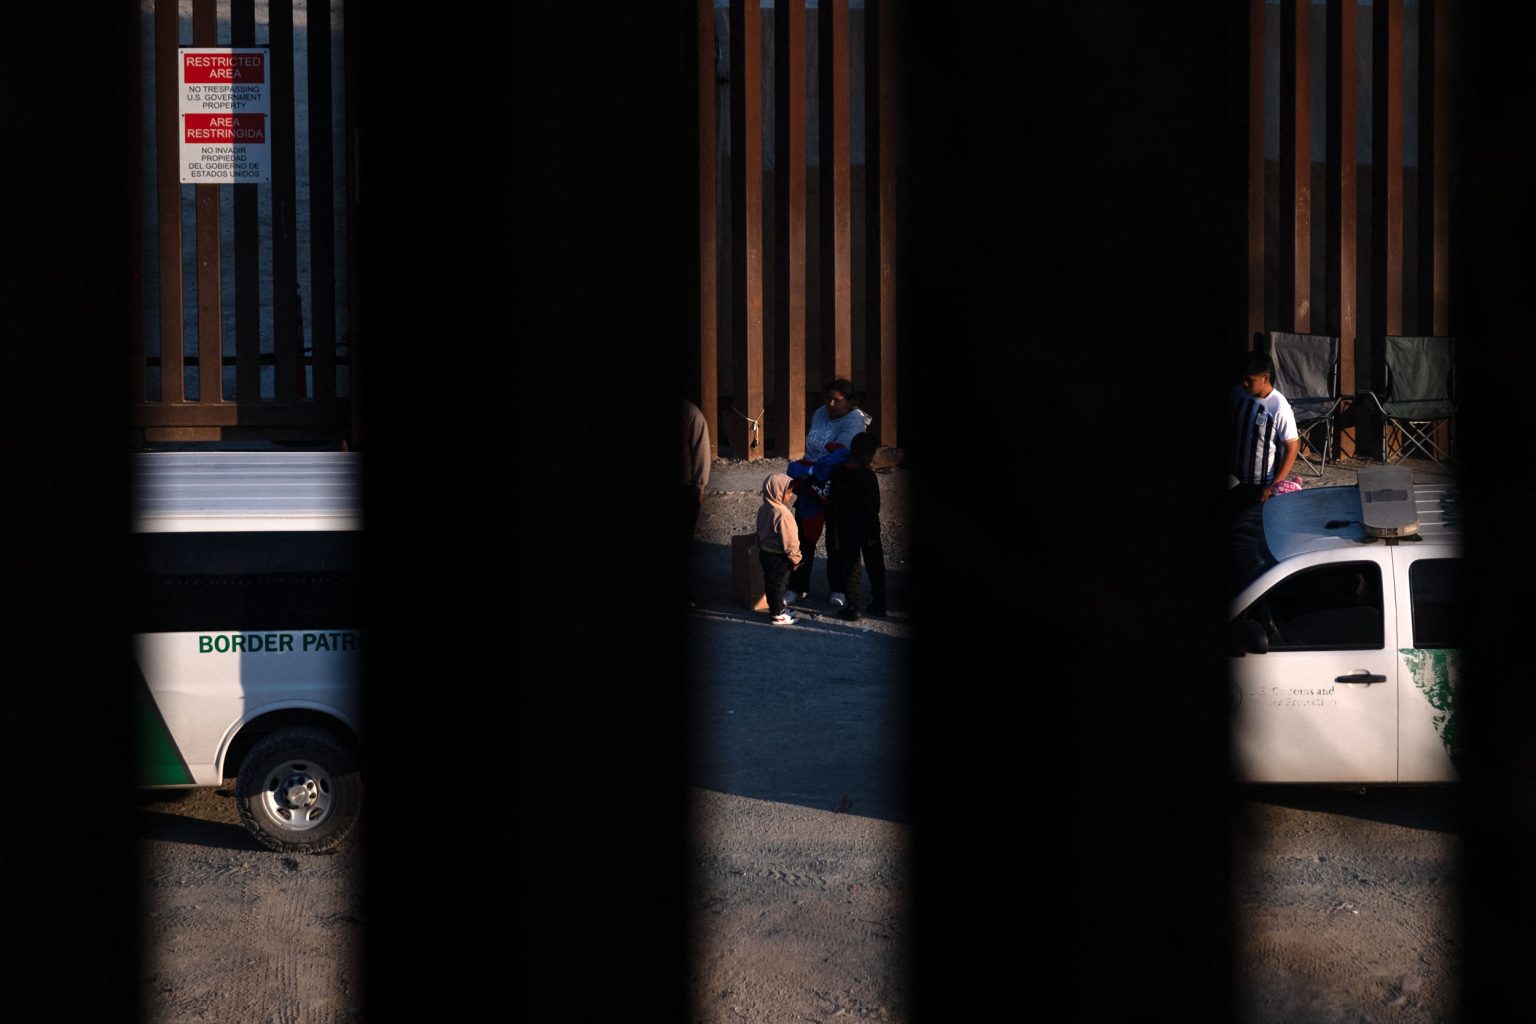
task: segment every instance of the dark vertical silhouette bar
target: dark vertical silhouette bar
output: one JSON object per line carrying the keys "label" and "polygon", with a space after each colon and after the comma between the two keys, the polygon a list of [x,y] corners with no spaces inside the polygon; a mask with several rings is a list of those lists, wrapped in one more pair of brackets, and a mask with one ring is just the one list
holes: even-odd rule
{"label": "dark vertical silhouette bar", "polygon": [[[221,286],[220,185],[194,185],[197,276],[197,367],[199,403],[217,403],[222,401],[222,305]],[[216,0],[193,0],[193,45],[203,47],[218,46]]]}
{"label": "dark vertical silhouette bar", "polygon": [[1451,333],[1448,320],[1449,208],[1449,52],[1447,0],[1421,0],[1420,59],[1420,172],[1421,222],[1420,244],[1421,260],[1420,294],[1423,305],[1421,323],[1428,326],[1428,333],[1444,336]]}
{"label": "dark vertical silhouette bar", "polygon": [[[258,184],[237,184],[233,187],[233,212],[236,391],[236,400],[243,403],[258,401],[260,397],[259,272]],[[231,44],[236,47],[251,47],[255,45],[255,0],[231,0]]]}
{"label": "dark vertical silhouette bar", "polygon": [[805,11],[804,0],[777,0],[774,10],[775,26],[775,161],[777,260],[776,280],[776,369],[774,401],[779,416],[773,430],[789,458],[801,457],[806,429],[806,130]]}
{"label": "dark vertical silhouette bar", "polygon": [[156,116],[156,168],[160,327],[161,402],[174,403],[184,402],[182,233],[179,141],[181,129],[178,95],[179,69],[179,12],[175,3],[161,2],[155,6]]}
{"label": "dark vertical silhouette bar", "polygon": [[761,434],[753,432],[750,421],[758,421],[764,412],[761,142],[761,83],[760,10],[757,0],[730,0],[731,60],[733,367],[733,413],[729,416],[732,447],[737,457],[755,460],[763,457]]}
{"label": "dark vertical silhouette bar", "polygon": [[820,181],[820,338],[823,381],[837,377],[850,378],[852,373],[850,119],[851,96],[848,0],[825,0],[818,7],[818,101]]}
{"label": "dark vertical silhouette bar", "polygon": [[1289,232],[1282,228],[1282,318],[1289,320],[1293,330],[1306,334],[1311,328],[1310,75],[1310,0],[1281,0],[1281,218],[1290,210],[1293,220]]}
{"label": "dark vertical silhouette bar", "polygon": [[1278,129],[1279,151],[1278,171],[1279,209],[1277,221],[1277,237],[1274,244],[1278,259],[1278,328],[1294,331],[1295,287],[1295,235],[1291,222],[1295,199],[1295,80],[1296,76],[1294,0],[1282,0],[1279,19],[1279,44]]}
{"label": "dark vertical silhouette bar", "polygon": [[698,388],[699,406],[708,425],[712,455],[718,454],[719,432],[717,289],[716,111],[715,106],[716,72],[713,0],[697,0],[699,217],[699,317]]}
{"label": "dark vertical silhouette bar", "polygon": [[1265,155],[1264,151],[1265,39],[1265,0],[1250,0],[1248,15],[1249,42],[1248,123],[1248,340],[1265,330]]}
{"label": "dark vertical silhouette bar", "polygon": [[[1355,392],[1355,352],[1357,333],[1357,240],[1358,101],[1357,38],[1358,8],[1356,0],[1328,0],[1326,137],[1327,203],[1326,277],[1328,284],[1328,331],[1340,337],[1340,393],[1351,394]],[[1354,430],[1350,427],[1338,433],[1341,454],[1353,454]]]}
{"label": "dark vertical silhouette bar", "polygon": [[[127,272],[139,265],[144,193],[133,188],[143,166],[143,138],[134,132],[143,71],[138,39],[141,4],[30,3],[8,6],[0,45],[3,223],[4,369],[0,371],[0,536],[0,649],[4,650],[5,709],[0,719],[0,775],[25,784],[7,835],[0,922],[0,1017],[9,1024],[123,1020],[143,1004],[154,963],[146,953],[143,811],[134,806],[135,694],[123,669],[133,664],[131,595],[138,590],[129,535],[130,489],[124,369],[136,289]],[[157,87],[169,96],[169,116],[160,121],[160,143],[176,140],[175,65],[178,36],[176,4],[155,20]],[[150,185],[174,217],[179,208],[176,149],[171,145]]]}
{"label": "dark vertical silhouette bar", "polygon": [[[1431,241],[1427,244],[1422,230],[1420,237],[1421,264],[1426,270],[1420,277],[1420,299],[1428,298],[1427,309],[1420,322],[1434,335],[1449,335],[1449,167],[1449,30],[1446,0],[1421,0],[1420,73],[1420,205],[1426,208],[1422,221],[1429,229]],[[1450,450],[1450,425],[1442,420],[1436,427],[1436,443],[1444,450]],[[1432,78],[1432,84],[1425,87],[1426,78]]]}
{"label": "dark vertical silhouette bar", "polygon": [[865,11],[865,35],[866,259],[866,367],[868,402],[874,416],[873,431],[882,444],[897,445],[897,429],[895,261],[896,245],[895,165],[894,152],[895,113],[893,49],[890,0],[867,0]]}
{"label": "dark vertical silhouette bar", "polygon": [[1311,169],[1311,77],[1310,0],[1294,4],[1295,110],[1293,187],[1294,191],[1294,322],[1296,332],[1311,332],[1313,310],[1311,280],[1312,236]]}
{"label": "dark vertical silhouette bar", "polygon": [[359,266],[357,247],[359,206],[361,194],[356,154],[358,130],[353,104],[357,101],[357,71],[353,28],[357,7],[356,0],[341,0],[343,28],[343,128],[347,143],[345,147],[346,175],[345,203],[347,231],[345,241],[347,273],[348,335],[348,407],[350,415],[350,443],[354,448],[364,445],[367,419],[364,414],[361,337]]}
{"label": "dark vertical silhouette bar", "polygon": [[[1403,38],[1402,0],[1377,0],[1372,13],[1373,36],[1372,187],[1372,273],[1373,331],[1377,337],[1402,333],[1403,222],[1402,151],[1403,86],[1402,42]],[[1373,357],[1373,381],[1380,386],[1381,357],[1379,344]]]}
{"label": "dark vertical silhouette bar", "polygon": [[[147,362],[145,316],[147,298],[144,285],[146,269],[144,219],[146,207],[135,210],[133,229],[134,270],[131,281],[132,319],[129,396],[134,412],[147,398]],[[129,126],[131,138],[142,139],[144,130],[143,106],[144,102],[142,66],[135,77],[135,83],[132,122]],[[147,202],[147,183],[144,179],[142,160],[134,160],[132,176],[132,193]],[[142,19],[136,18],[132,40],[135,55],[134,62],[138,67],[144,42]]]}
{"label": "dark vertical silhouette bar", "polygon": [[332,137],[333,132],[330,3],[310,0],[306,16],[308,117],[309,121],[309,170],[311,337],[313,349],[312,376],[312,397],[318,400],[333,400],[336,394],[335,305],[336,276],[335,257]]}
{"label": "dark vertical silhouette bar", "polygon": [[295,115],[293,0],[273,0],[269,10],[271,116],[269,120],[272,158],[273,314],[273,339],[275,366],[274,397],[279,402],[291,402],[299,397],[303,380],[302,347],[297,266]]}
{"label": "dark vertical silhouette bar", "polygon": [[1434,245],[1434,183],[1439,169],[1434,160],[1434,113],[1435,109],[1433,73],[1436,44],[1434,29],[1432,0],[1421,0],[1415,11],[1418,37],[1417,151],[1414,155],[1417,166],[1417,190],[1413,207],[1406,214],[1416,231],[1412,260],[1413,265],[1414,301],[1411,305],[1410,331],[1416,334],[1432,334],[1434,298],[1433,289]]}
{"label": "dark vertical silhouette bar", "polygon": [[1518,29],[1507,4],[1457,3],[1450,7],[1450,36],[1439,40],[1456,77],[1449,97],[1456,144],[1450,150],[1458,203],[1449,239],[1452,262],[1449,333],[1463,340],[1456,354],[1477,413],[1464,421],[1466,444],[1456,467],[1478,500],[1466,502],[1467,578],[1477,581],[1463,596],[1468,680],[1465,717],[1457,722],[1470,757],[1459,788],[1461,998],[1458,1016],[1465,1021],[1497,1021],[1527,996],[1536,955],[1536,888],[1529,880],[1536,853],[1531,806],[1536,757],[1529,724],[1536,715],[1536,689],[1504,682],[1528,678],[1529,650],[1520,639],[1530,630],[1529,602],[1494,581],[1530,579],[1536,568],[1536,549],[1528,543],[1533,495],[1527,472],[1515,468],[1531,423],[1528,403],[1512,392],[1536,370],[1536,348],[1531,345],[1531,282],[1536,279],[1536,193],[1530,188],[1528,172],[1536,82],[1531,73],[1529,34]]}

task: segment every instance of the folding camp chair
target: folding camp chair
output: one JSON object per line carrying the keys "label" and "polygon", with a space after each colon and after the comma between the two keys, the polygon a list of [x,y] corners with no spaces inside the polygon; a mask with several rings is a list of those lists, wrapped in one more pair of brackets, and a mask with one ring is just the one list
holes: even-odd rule
{"label": "folding camp chair", "polygon": [[[1386,371],[1384,395],[1379,396],[1369,391],[1362,393],[1370,396],[1383,417],[1383,462],[1399,461],[1417,450],[1437,463],[1450,454],[1438,444],[1436,427],[1442,422],[1452,423],[1456,412],[1454,393],[1454,339],[1449,337],[1428,337],[1386,336],[1384,352]],[[1392,458],[1389,444],[1393,430],[1399,433],[1397,458]]]}
{"label": "folding camp chair", "polygon": [[[1274,384],[1292,407],[1303,442],[1297,456],[1318,476],[1322,476],[1333,441],[1333,417],[1342,400],[1339,390],[1339,339],[1335,336],[1271,332],[1269,336],[1269,354],[1275,366]],[[1312,443],[1313,431],[1320,426],[1324,435],[1321,446]],[[1314,462],[1306,456],[1308,449],[1318,461]]]}

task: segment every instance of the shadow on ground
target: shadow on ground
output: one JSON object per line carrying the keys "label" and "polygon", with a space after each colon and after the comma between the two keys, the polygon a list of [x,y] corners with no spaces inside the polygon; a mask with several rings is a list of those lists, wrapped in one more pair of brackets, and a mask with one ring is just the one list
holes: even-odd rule
{"label": "shadow on ground", "polygon": [[[732,554],[729,546],[695,541],[692,546],[690,583],[692,600],[699,609],[750,619],[766,619],[765,613],[751,613],[737,601],[731,590]],[[908,623],[914,598],[911,573],[903,569],[893,569],[887,566],[887,603],[893,613],[892,623]],[[824,546],[819,542],[811,582],[811,594],[808,607],[814,617],[823,615],[822,622],[829,625],[839,622],[826,602],[829,593]],[[861,575],[863,594],[862,604],[867,606],[870,596],[867,575]]]}
{"label": "shadow on ground", "polygon": [[138,835],[143,839],[162,841],[234,851],[262,851],[263,849],[243,826],[213,821],[171,812],[140,809]]}
{"label": "shadow on ground", "polygon": [[818,565],[809,606],[795,626],[770,626],[765,613],[752,613],[735,602],[730,593],[730,550],[723,545],[694,544],[694,608],[689,632],[693,666],[694,786],[735,795],[899,822],[908,821],[905,754],[908,719],[908,652],[905,573],[890,573],[890,599],[895,615],[888,620],[840,621],[825,605],[824,574]]}
{"label": "shadow on ground", "polygon": [[1460,833],[1460,811],[1457,787],[1450,786],[1364,787],[1333,786],[1291,785],[1255,785],[1237,787],[1238,798],[1306,811],[1331,814],[1363,820],[1449,834]]}

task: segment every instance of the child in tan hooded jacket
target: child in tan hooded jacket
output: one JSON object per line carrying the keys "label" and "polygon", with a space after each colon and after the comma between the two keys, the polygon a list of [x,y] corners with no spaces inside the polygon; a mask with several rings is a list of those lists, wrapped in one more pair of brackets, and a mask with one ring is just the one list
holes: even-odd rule
{"label": "child in tan hooded jacket", "polygon": [[763,502],[758,511],[756,529],[764,578],[765,596],[769,605],[770,621],[774,624],[793,624],[796,620],[785,606],[784,593],[791,571],[802,559],[798,530],[792,510],[788,507],[793,498],[791,478],[784,474],[772,474],[765,479],[762,489]]}

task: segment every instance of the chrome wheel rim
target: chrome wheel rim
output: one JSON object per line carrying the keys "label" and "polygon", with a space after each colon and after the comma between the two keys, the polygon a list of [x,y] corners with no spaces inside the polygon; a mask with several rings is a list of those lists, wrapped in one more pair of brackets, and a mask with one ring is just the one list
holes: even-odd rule
{"label": "chrome wheel rim", "polygon": [[268,819],[278,828],[291,831],[305,831],[318,827],[326,821],[335,803],[333,782],[326,772],[312,761],[295,759],[278,764],[268,774],[263,787],[261,806]]}

